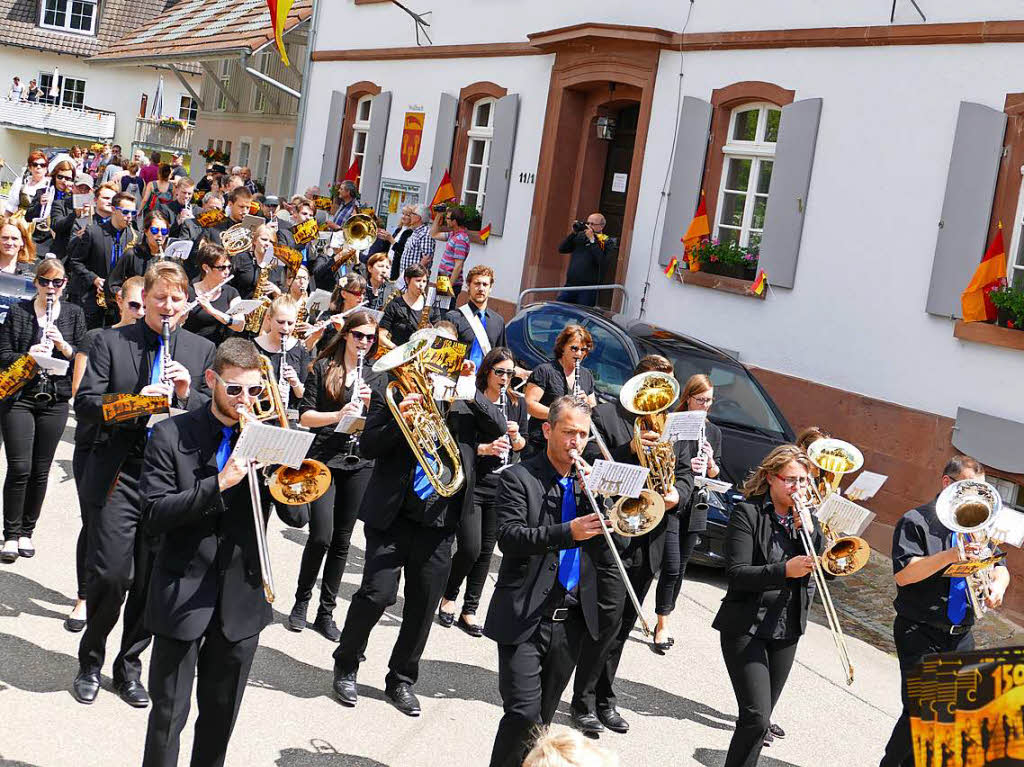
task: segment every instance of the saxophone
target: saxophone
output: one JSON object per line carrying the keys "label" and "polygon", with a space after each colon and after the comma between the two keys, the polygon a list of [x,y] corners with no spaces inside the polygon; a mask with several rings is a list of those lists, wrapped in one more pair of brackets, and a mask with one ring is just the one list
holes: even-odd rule
{"label": "saxophone", "polygon": [[309,313],[308,307],[309,297],[303,297],[300,302],[296,317],[295,329],[292,332],[292,337],[298,337],[298,332],[297,328],[299,324],[307,322]]}
{"label": "saxophone", "polygon": [[264,316],[269,305],[269,299],[264,295],[269,281],[270,265],[260,269],[256,284],[251,298],[262,301],[262,305],[253,310],[247,315],[243,331],[255,334],[259,334],[262,326]]}

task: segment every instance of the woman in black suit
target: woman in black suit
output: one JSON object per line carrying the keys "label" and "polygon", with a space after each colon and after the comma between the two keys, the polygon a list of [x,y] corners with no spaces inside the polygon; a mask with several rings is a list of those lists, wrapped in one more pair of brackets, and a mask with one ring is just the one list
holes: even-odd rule
{"label": "woman in black suit", "polygon": [[[795,445],[780,445],[770,452],[742,487],[747,500],[737,505],[730,517],[726,538],[726,570],[729,586],[712,626],[719,631],[724,661],[737,699],[739,715],[724,767],[755,767],[770,727],[770,718],[791,669],[800,636],[805,632],[808,612],[814,592],[810,576],[814,560],[804,552],[798,530],[802,522],[795,512],[793,496],[807,492],[812,475],[812,464],[803,451]],[[823,550],[822,533],[812,515],[808,515],[814,528],[812,537],[816,552]]]}
{"label": "woman in black suit", "polygon": [[[3,492],[4,510],[4,543],[0,561],[12,563],[20,556],[31,557],[36,553],[31,540],[46,493],[49,469],[68,417],[71,388],[71,366],[63,375],[37,373],[21,389],[4,402],[0,417],[8,466]],[[46,258],[37,265],[35,273],[36,298],[23,300],[11,307],[6,320],[0,327],[0,366],[6,367],[25,354],[34,353],[70,361],[86,332],[84,314],[80,307],[60,301],[67,281],[63,265],[55,258]],[[47,299],[53,300],[47,324]]]}
{"label": "woman in black suit", "polygon": [[[455,603],[462,581],[466,580],[466,591],[457,625],[472,637],[483,636],[483,626],[475,618],[497,537],[496,522],[496,496],[500,475],[499,470],[515,461],[515,455],[526,446],[524,432],[527,420],[525,401],[511,389],[515,368],[514,354],[507,347],[496,347],[485,356],[476,377],[476,388],[491,402],[503,409],[507,422],[507,433],[492,441],[482,441],[476,445],[476,481],[473,494],[466,493],[457,538],[457,549],[453,559],[445,593],[439,607],[438,617],[442,626],[449,627],[455,622]],[[506,387],[506,398],[502,405],[501,387]]]}
{"label": "woman in black suit", "polygon": [[[654,648],[663,654],[674,645],[674,639],[667,634],[667,619],[675,608],[688,561],[700,536],[707,528],[707,509],[700,506],[703,496],[695,486],[688,505],[677,515],[666,515],[665,551],[656,594],[657,624],[654,637]],[[705,440],[701,447],[694,442],[689,443],[690,467],[695,478],[706,468],[706,476],[713,479],[720,475],[722,434],[719,428],[708,419],[705,428]],[[687,411],[702,410],[708,413],[714,401],[714,387],[708,375],[696,373],[688,379],[681,392],[679,410]]]}
{"label": "woman in black suit", "polygon": [[51,253],[60,259],[62,263],[66,262],[68,245],[75,225],[77,214],[73,204],[73,186],[75,174],[75,167],[70,161],[62,160],[55,165],[50,174],[52,185],[37,190],[25,214],[25,220],[35,223],[33,238],[38,253],[44,255]]}

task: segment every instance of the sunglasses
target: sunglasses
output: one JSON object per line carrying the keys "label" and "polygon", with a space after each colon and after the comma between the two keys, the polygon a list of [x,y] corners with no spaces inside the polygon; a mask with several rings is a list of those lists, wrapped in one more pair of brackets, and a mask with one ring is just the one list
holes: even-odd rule
{"label": "sunglasses", "polygon": [[494,375],[502,377],[510,377],[514,375],[515,371],[514,369],[505,369],[493,368],[492,371]]}
{"label": "sunglasses", "polygon": [[256,398],[263,394],[265,388],[264,384],[259,384],[251,385],[247,387],[241,384],[227,382],[219,375],[215,372],[213,372],[214,377],[223,385],[228,396],[235,397],[240,396],[245,390],[251,398]]}
{"label": "sunglasses", "polygon": [[58,180],[66,182],[71,182],[74,180],[74,176],[59,175],[55,178]]}
{"label": "sunglasses", "polygon": [[30,162],[30,167],[44,168],[47,167],[48,163],[44,162],[32,162],[31,164]]}
{"label": "sunglasses", "polygon": [[344,292],[351,296],[362,298],[364,294],[360,291],[352,291],[346,290],[342,292]]}
{"label": "sunglasses", "polygon": [[[210,267],[214,270],[217,270],[222,272],[231,270],[231,264],[223,264],[221,265]],[[167,230],[163,230],[165,234]]]}
{"label": "sunglasses", "polygon": [[52,286],[59,289],[64,286],[67,281],[66,278],[51,278],[37,277],[36,280],[38,284],[44,287]]}
{"label": "sunglasses", "polygon": [[368,342],[374,340],[375,334],[373,333],[367,334],[360,331],[352,330],[350,333],[355,341],[363,341]]}
{"label": "sunglasses", "polygon": [[135,210],[117,208],[117,211],[126,217],[131,218],[135,216],[136,212]]}
{"label": "sunglasses", "polygon": [[591,351],[590,347],[584,346],[570,345],[570,350],[575,353],[582,351],[586,354]]}
{"label": "sunglasses", "polygon": [[133,311],[137,312],[142,310],[143,306],[142,302],[134,301],[128,301],[127,306]]}
{"label": "sunglasses", "polygon": [[169,232],[169,228],[161,227],[151,226],[149,231],[153,236],[158,234],[166,236]]}

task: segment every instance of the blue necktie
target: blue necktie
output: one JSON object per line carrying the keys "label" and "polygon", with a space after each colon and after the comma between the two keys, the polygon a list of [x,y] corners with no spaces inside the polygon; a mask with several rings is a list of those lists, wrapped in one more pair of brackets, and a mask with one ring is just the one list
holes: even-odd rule
{"label": "blue necktie", "polygon": [[115,234],[114,241],[112,246],[110,267],[113,268],[117,261],[120,255],[120,247],[119,249],[121,232],[120,231]]}
{"label": "blue necktie", "polygon": [[[954,625],[959,625],[964,619],[966,615],[968,603],[966,591],[967,587],[966,578],[958,577],[952,577],[950,581],[949,595],[947,607],[947,615],[950,621]],[[952,546],[956,547],[958,544],[956,532],[952,533]]]}
{"label": "blue necktie", "polygon": [[162,335],[159,339],[158,344],[151,371],[150,384],[157,384],[161,382],[163,357],[163,338]]}
{"label": "blue necktie", "polygon": [[425,501],[436,493],[426,474],[422,467],[417,463],[414,473],[413,485],[413,489],[416,494],[421,500]]}
{"label": "blue necktie", "polygon": [[[580,570],[579,547],[561,550],[559,554],[558,580],[566,591],[571,591],[578,584],[580,577]],[[569,522],[577,517],[577,509],[572,477],[565,477],[558,481],[563,488],[562,505],[562,523]]]}
{"label": "blue necktie", "polygon": [[[469,352],[469,358],[475,364],[477,371],[481,367],[483,356],[482,348],[474,332],[474,340]],[[477,314],[486,334],[486,316],[485,311],[479,311]]]}
{"label": "blue necktie", "polygon": [[216,456],[218,472],[222,470],[226,464],[231,454],[231,440],[233,433],[233,427],[225,426],[222,429],[222,439],[218,447]]}

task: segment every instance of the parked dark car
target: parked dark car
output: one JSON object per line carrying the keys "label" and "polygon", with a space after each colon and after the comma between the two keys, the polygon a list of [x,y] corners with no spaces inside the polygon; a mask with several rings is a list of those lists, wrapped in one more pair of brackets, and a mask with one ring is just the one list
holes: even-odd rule
{"label": "parked dark car", "polygon": [[713,494],[708,516],[708,530],[694,551],[693,561],[722,567],[725,528],[732,505],[742,498],[735,488],[774,446],[794,440],[794,433],[781,411],[760,384],[732,354],[698,340],[605,310],[555,302],[545,302],[524,307],[507,326],[507,341],[521,365],[529,369],[552,359],[555,340],[566,324],[576,323],[586,328],[593,337],[594,349],[582,364],[594,374],[599,398],[618,400],[619,392],[641,357],[655,352],[671,360],[681,387],[692,374],[701,373],[709,375],[715,387],[715,400],[708,417],[722,430],[722,473],[719,479],[732,483],[734,488],[721,495]]}

